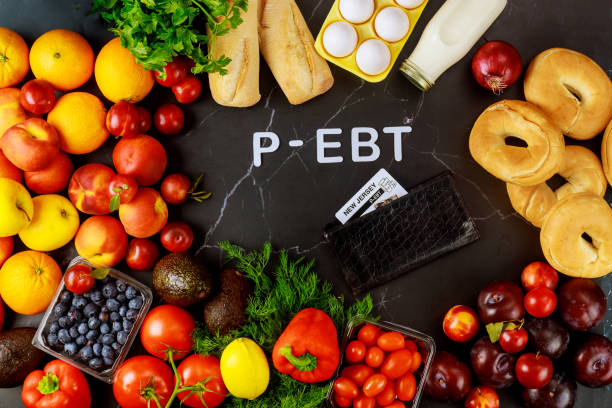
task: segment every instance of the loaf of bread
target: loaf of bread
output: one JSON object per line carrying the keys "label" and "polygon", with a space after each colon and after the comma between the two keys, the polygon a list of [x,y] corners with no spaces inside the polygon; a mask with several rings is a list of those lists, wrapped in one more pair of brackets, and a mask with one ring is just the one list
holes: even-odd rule
{"label": "loaf of bread", "polygon": [[225,68],[229,71],[224,75],[217,73],[209,73],[209,85],[213,99],[221,105],[235,107],[246,107],[254,105],[260,100],[259,83],[259,70],[260,62],[258,36],[258,0],[248,0],[248,11],[241,13],[243,21],[237,28],[231,30],[226,34],[216,38],[209,51],[215,59],[223,55],[230,58],[232,62]]}
{"label": "loaf of bread", "polygon": [[333,84],[333,78],[327,62],[314,49],[314,39],[299,9],[294,0],[259,0],[259,42],[261,52],[277,81],[291,104],[301,104],[329,90]]}

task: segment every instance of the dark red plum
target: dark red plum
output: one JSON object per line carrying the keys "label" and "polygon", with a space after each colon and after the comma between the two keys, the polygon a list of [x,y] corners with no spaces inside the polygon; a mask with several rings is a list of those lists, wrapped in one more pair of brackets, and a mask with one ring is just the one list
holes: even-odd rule
{"label": "dark red plum", "polygon": [[612,341],[606,337],[596,334],[589,334],[585,341],[579,346],[574,356],[573,361],[576,379],[581,383],[589,387],[594,388],[601,387],[612,384]]}
{"label": "dark red plum", "polygon": [[479,292],[478,299],[478,311],[480,319],[485,325],[494,322],[510,321],[521,320],[524,316],[523,297],[523,293],[520,287],[512,282],[502,281],[498,282],[492,282],[488,284]]}
{"label": "dark red plum", "polygon": [[562,324],[551,318],[535,319],[528,321],[524,326],[528,333],[529,340],[529,347],[534,351],[544,354],[553,359],[561,357],[566,351],[568,347],[570,339],[570,335],[568,331]]}
{"label": "dark red plum", "polygon": [[607,307],[605,294],[595,282],[589,279],[581,278],[574,278],[562,285],[559,291],[558,298],[558,309],[563,320],[570,329],[582,331],[587,330],[597,325],[603,320]]}
{"label": "dark red plum", "polygon": [[504,352],[498,343],[492,343],[488,337],[482,337],[473,345],[470,355],[471,365],[476,375],[482,384],[497,389],[506,388],[512,385],[516,381],[515,370],[516,357],[511,354]]}
{"label": "dark red plum", "polygon": [[455,356],[447,352],[441,351],[435,355],[424,389],[426,395],[436,400],[444,402],[456,402],[462,399],[467,395],[471,388],[472,382],[472,376],[469,367]]}
{"label": "dark red plum", "polygon": [[576,390],[577,386],[575,380],[565,375],[559,374],[555,374],[549,384],[542,388],[538,389],[523,389],[521,395],[526,408],[573,408],[576,397]]}

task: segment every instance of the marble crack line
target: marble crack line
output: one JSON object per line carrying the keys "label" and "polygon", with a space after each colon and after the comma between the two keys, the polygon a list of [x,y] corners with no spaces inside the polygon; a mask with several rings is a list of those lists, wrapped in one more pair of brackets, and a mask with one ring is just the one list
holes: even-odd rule
{"label": "marble crack line", "polygon": [[194,131],[198,129],[202,126],[211,118],[217,113],[218,113],[221,108],[216,108],[211,112],[206,115],[198,124],[196,127],[194,127],[182,136],[187,136],[191,134]]}
{"label": "marble crack line", "polygon": [[311,14],[308,19],[308,22],[310,22],[315,15],[319,8],[323,2],[325,0],[319,0],[319,1],[314,7],[311,13]]}
{"label": "marble crack line", "polygon": [[350,101],[353,96],[360,90],[365,86],[365,81],[364,79],[360,79],[360,84],[352,91],[347,95],[340,106],[337,111],[332,114],[329,118],[323,125],[323,127],[325,127],[336,117],[344,110],[346,109],[348,101]]}
{"label": "marble crack line", "polygon": [[[300,245],[296,245],[285,249],[284,250],[284,251],[293,252],[298,256],[305,255],[303,254],[308,254],[313,251],[326,244],[326,242],[322,241],[321,241],[316,244],[308,248],[304,249],[300,249]],[[282,250],[274,250],[273,253],[277,254],[281,252]]]}

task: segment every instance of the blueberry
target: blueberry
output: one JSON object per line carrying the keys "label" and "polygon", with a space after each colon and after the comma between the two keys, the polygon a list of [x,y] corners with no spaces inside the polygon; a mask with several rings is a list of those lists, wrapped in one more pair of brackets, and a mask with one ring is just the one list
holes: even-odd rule
{"label": "blueberry", "polygon": [[87,340],[85,336],[83,335],[79,335],[81,336],[77,337],[75,341],[78,346],[84,346],[87,342]]}
{"label": "blueberry", "polygon": [[122,319],[121,315],[117,312],[112,312],[110,315],[110,320],[113,322],[122,320]]}
{"label": "blueberry", "polygon": [[103,358],[114,359],[115,355],[113,350],[111,346],[109,345],[104,345],[102,349],[102,356]]}
{"label": "blueberry", "polygon": [[71,321],[71,325],[73,325],[77,322],[81,320],[83,317],[82,312],[78,310],[74,309],[70,309],[67,313],[66,316]]}
{"label": "blueberry", "polygon": [[128,300],[125,294],[123,293],[119,293],[116,298],[116,300],[120,302],[122,304],[127,303]]}
{"label": "blueberry", "polygon": [[111,348],[112,346],[113,350],[118,351],[122,348],[122,345],[120,343],[116,342],[114,342],[113,344],[112,342]]}
{"label": "blueberry", "polygon": [[99,312],[99,307],[93,303],[88,303],[83,309],[83,314],[87,317],[92,317],[98,314]]}
{"label": "blueberry", "polygon": [[104,334],[102,338],[102,344],[110,346],[115,340],[115,336],[114,336],[111,334]]}
{"label": "blueberry", "polygon": [[131,299],[128,305],[131,309],[135,309],[138,310],[142,307],[143,303],[143,299],[140,296],[133,299]]}
{"label": "blueberry", "polygon": [[138,290],[132,286],[130,285],[129,284],[125,292],[127,299],[131,299],[135,298],[138,294]]}
{"label": "blueberry", "polygon": [[78,337],[79,337],[80,333],[78,331],[77,326],[73,326],[69,329],[69,333],[72,338],[75,339]]}
{"label": "blueberry", "polygon": [[101,322],[98,318],[94,317],[90,317],[88,320],[88,327],[91,329],[98,329],[100,326]]}
{"label": "blueberry", "polygon": [[99,334],[97,330],[91,330],[87,332],[86,337],[87,340],[92,342],[96,340]]}
{"label": "blueberry", "polygon": [[117,296],[118,292],[116,286],[112,283],[108,283],[103,286],[102,291],[103,296],[108,299],[110,298],[114,298]]}
{"label": "blueberry", "polygon": [[102,335],[107,334],[111,332],[111,326],[107,323],[105,322],[101,324],[99,330]]}
{"label": "blueberry", "polygon": [[117,333],[117,342],[121,344],[125,344],[127,342],[128,338],[129,337],[127,332],[123,331],[119,331],[121,332]]}
{"label": "blueberry", "polygon": [[139,312],[138,310],[133,309],[129,309],[126,313],[126,319],[133,321],[137,319]]}
{"label": "blueberry", "polygon": [[103,285],[104,285],[111,282],[113,279],[113,278],[109,273],[105,278],[100,281]]}
{"label": "blueberry", "polygon": [[133,323],[130,321],[126,319],[124,319],[122,324],[123,326],[124,331],[129,332],[130,332],[133,327]]}
{"label": "blueberry", "polygon": [[94,356],[92,347],[89,346],[85,346],[79,351],[79,355],[82,360],[87,361],[91,360]]}
{"label": "blueberry", "polygon": [[116,299],[108,299],[106,303],[106,305],[111,312],[117,312],[119,309],[121,305]]}
{"label": "blueberry", "polygon": [[73,298],[72,302],[72,306],[78,309],[82,309],[87,305],[88,301],[83,296],[79,295],[75,295]]}
{"label": "blueberry", "polygon": [[127,305],[122,305],[119,310],[119,312],[118,312],[120,316],[125,317],[128,310],[129,309]]}
{"label": "blueberry", "polygon": [[60,343],[64,344],[68,343],[72,340],[70,335],[67,329],[64,328],[59,330],[57,336]]}
{"label": "blueberry", "polygon": [[86,299],[90,299],[91,293],[90,291],[86,292],[81,295]]}
{"label": "blueberry", "polygon": [[96,343],[92,346],[92,350],[95,356],[101,356],[102,344],[100,343]]}
{"label": "blueberry", "polygon": [[70,326],[70,320],[65,316],[61,316],[57,321],[58,325],[62,328],[66,328]]}
{"label": "blueberry", "polygon": [[66,355],[71,356],[75,355],[78,351],[78,347],[76,343],[72,342],[64,345],[64,349],[63,350]]}
{"label": "blueberry", "polygon": [[100,312],[98,319],[102,322],[106,322],[108,321],[110,317],[108,313],[106,312]]}
{"label": "blueberry", "polygon": [[114,360],[113,359],[103,358],[104,365],[108,366],[112,366],[114,364]]}
{"label": "blueberry", "polygon": [[101,291],[98,289],[93,289],[90,293],[90,300],[95,304],[99,306],[101,306],[104,302],[104,298]]}
{"label": "blueberry", "polygon": [[106,304],[106,300],[105,300],[103,305],[101,307],[100,311],[104,313],[109,313],[110,311],[107,305]]}
{"label": "blueberry", "polygon": [[69,308],[66,304],[60,303],[57,303],[53,309],[53,312],[55,317],[60,317],[64,315],[68,310]]}
{"label": "blueberry", "polygon": [[113,322],[112,323],[112,332],[115,333],[121,331],[123,328],[123,326],[121,322],[117,321]]}
{"label": "blueberry", "polygon": [[50,347],[55,347],[58,343],[59,342],[57,334],[51,333],[47,335],[47,342]]}
{"label": "blueberry", "polygon": [[98,358],[94,358],[90,360],[89,361],[89,365],[91,369],[97,370],[101,369],[103,365],[103,363],[102,359]]}
{"label": "blueberry", "polygon": [[115,284],[116,288],[117,288],[118,292],[125,292],[127,288],[127,282],[123,281],[124,280],[117,280]]}
{"label": "blueberry", "polygon": [[51,324],[49,328],[50,333],[58,334],[57,333],[60,328],[59,323],[56,321],[52,323]]}
{"label": "blueberry", "polygon": [[85,322],[81,322],[77,327],[79,334],[84,335],[89,331],[89,328],[87,323]]}
{"label": "blueberry", "polygon": [[68,305],[71,303],[72,299],[72,293],[66,290],[62,292],[59,298],[60,302],[66,305]]}

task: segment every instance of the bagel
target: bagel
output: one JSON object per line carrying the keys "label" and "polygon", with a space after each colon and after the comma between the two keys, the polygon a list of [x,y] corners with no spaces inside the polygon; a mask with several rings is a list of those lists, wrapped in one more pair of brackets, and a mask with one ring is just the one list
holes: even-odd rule
{"label": "bagel", "polygon": [[[471,131],[469,139],[469,149],[473,159],[494,176],[507,182],[524,186],[531,186],[539,184],[548,179],[559,170],[563,157],[565,146],[562,133],[538,107],[527,102],[515,100],[503,100],[488,107],[477,119]],[[512,146],[505,143],[509,136],[518,137],[526,143],[527,147]]]}
{"label": "bagel", "polygon": [[568,195],[585,192],[590,192],[600,197],[604,196],[607,184],[599,158],[590,150],[581,146],[566,146],[563,161],[558,173],[562,177],[568,182],[553,191],[546,182],[533,186],[525,187],[507,183],[507,189],[512,206],[517,212],[536,227],[541,227],[547,214],[555,203]]}
{"label": "bagel", "polygon": [[[553,206],[545,220],[540,233],[540,241],[544,255],[549,264],[559,271],[572,277],[595,278],[603,276],[612,271],[612,210],[607,202],[599,196],[589,193],[580,193],[570,195],[559,201]],[[585,233],[590,237],[592,243],[583,237]]]}
{"label": "bagel", "polygon": [[606,129],[603,138],[602,142],[601,153],[603,168],[604,173],[609,183],[612,185],[612,119]]}
{"label": "bagel", "polygon": [[591,139],[601,132],[612,117],[612,83],[606,73],[595,61],[580,53],[562,48],[552,48],[537,55],[530,64],[526,72],[524,84],[524,91],[526,100],[539,106],[566,135],[575,139],[584,140]]}

